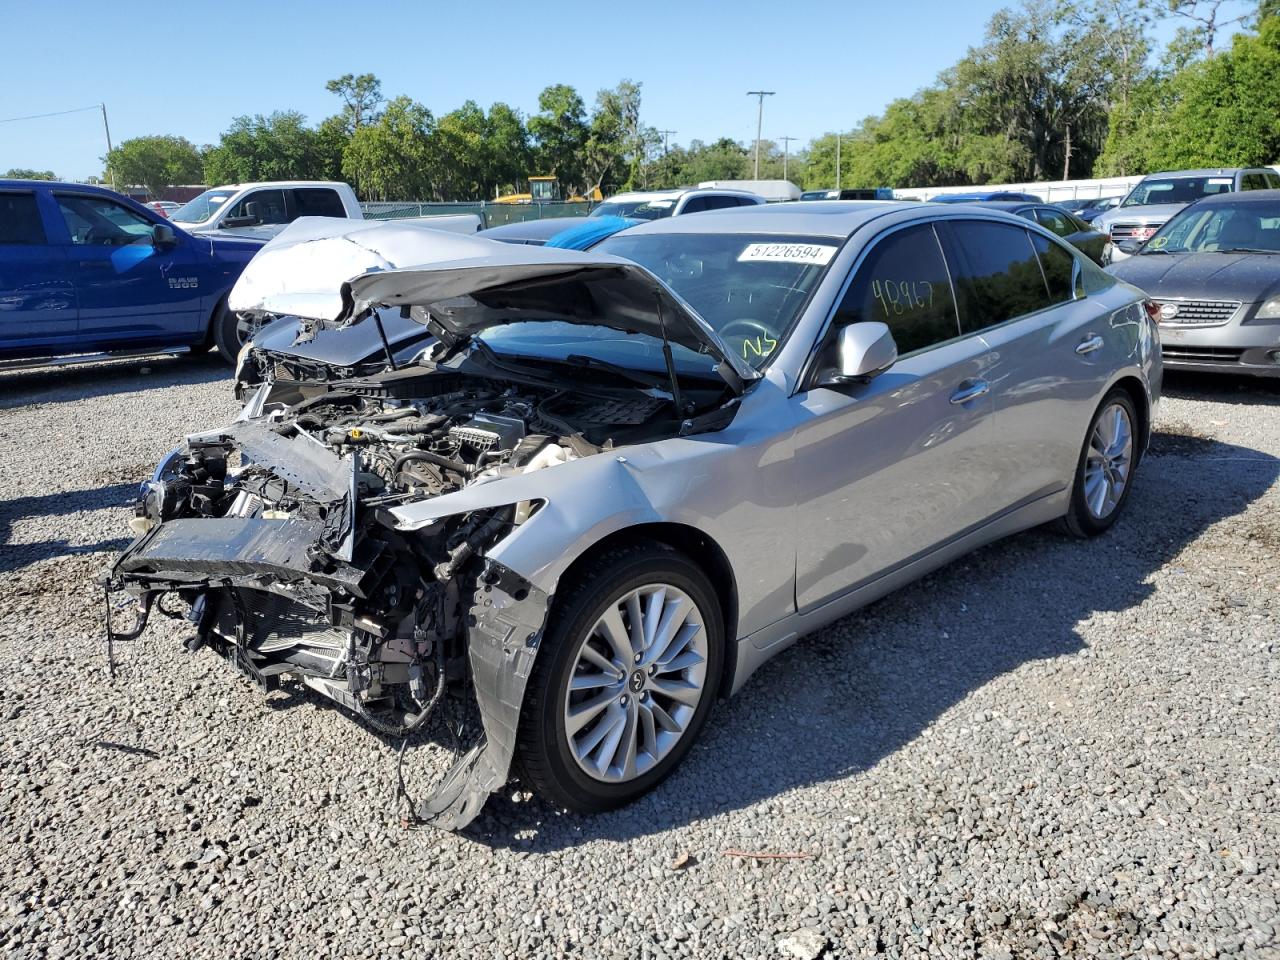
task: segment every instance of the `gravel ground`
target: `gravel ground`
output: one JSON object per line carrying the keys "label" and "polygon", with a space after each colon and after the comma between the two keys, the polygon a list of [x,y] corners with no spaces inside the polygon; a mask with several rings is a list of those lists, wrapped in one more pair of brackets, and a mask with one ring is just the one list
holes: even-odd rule
{"label": "gravel ground", "polygon": [[[119,679],[107,678],[94,577],[123,544],[133,487],[182,433],[223,423],[236,411],[223,366],[189,359],[0,378],[0,952],[7,957],[497,957],[767,957],[1280,956],[1280,391],[1280,385],[1205,378],[1173,380],[1127,516],[1109,536],[1083,545],[1037,530],[983,550],[807,640],[760,671],[740,696],[716,709],[703,741],[665,786],[629,809],[592,818],[562,815],[513,788],[461,836],[401,825],[394,811],[394,749],[310,695],[278,693],[267,699],[208,653],[183,654],[178,626],[163,624],[125,654]],[[430,773],[412,752],[406,765],[411,791]],[[804,855],[786,860],[733,857],[729,849]]]}

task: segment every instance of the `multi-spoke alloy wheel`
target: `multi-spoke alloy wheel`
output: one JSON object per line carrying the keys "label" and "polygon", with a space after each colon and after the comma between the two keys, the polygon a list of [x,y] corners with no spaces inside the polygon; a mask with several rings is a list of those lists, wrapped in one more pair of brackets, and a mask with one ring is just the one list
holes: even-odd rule
{"label": "multi-spoke alloy wheel", "polygon": [[1090,423],[1079,459],[1068,511],[1061,521],[1067,532],[1079,537],[1091,537],[1105,532],[1119,517],[1132,487],[1133,473],[1141,453],[1142,432],[1132,396],[1124,388],[1115,387],[1105,396]]}
{"label": "multi-spoke alloy wheel", "polygon": [[688,594],[672,585],[661,583],[630,590],[601,615],[579,648],[564,703],[564,722],[576,764],[591,777],[608,782],[627,781],[643,774],[660,762],[683,737],[705,692],[708,653],[702,615]]}
{"label": "multi-spoke alloy wheel", "polygon": [[726,628],[716,590],[703,568],[685,554],[661,543],[621,545],[588,558],[555,598],[548,625],[526,686],[516,745],[516,759],[521,779],[549,801],[577,811],[597,812],[615,808],[642,796],[668,776],[688,753],[706,721],[724,675]]}
{"label": "multi-spoke alloy wheel", "polygon": [[1097,418],[1090,438],[1084,473],[1084,489],[1085,501],[1093,517],[1100,520],[1106,519],[1114,512],[1122,497],[1126,488],[1132,463],[1133,445],[1133,430],[1131,417],[1125,404],[1114,402],[1104,408]]}

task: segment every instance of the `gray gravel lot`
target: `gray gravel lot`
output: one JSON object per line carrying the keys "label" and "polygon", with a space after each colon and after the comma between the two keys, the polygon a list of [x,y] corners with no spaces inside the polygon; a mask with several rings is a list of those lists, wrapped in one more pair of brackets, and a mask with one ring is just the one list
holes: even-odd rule
{"label": "gray gravel lot", "polygon": [[[593,818],[562,815],[513,788],[462,835],[402,827],[394,810],[394,748],[306,693],[262,695],[208,653],[183,654],[180,626],[163,622],[123,655],[120,678],[107,678],[95,576],[124,543],[134,486],[185,431],[219,425],[236,412],[226,369],[212,360],[175,360],[0,378],[0,956],[21,957],[391,957],[395,956],[760,957],[1280,956],[1280,385],[1204,378],[1173,380],[1127,515],[1110,535],[1084,545],[1038,530],[983,550],[808,639],[760,671],[737,699],[716,709],[703,741],[666,785],[630,809]],[[405,761],[410,790],[426,784],[432,753],[423,749]],[[807,856],[765,860],[725,855],[728,849]]]}

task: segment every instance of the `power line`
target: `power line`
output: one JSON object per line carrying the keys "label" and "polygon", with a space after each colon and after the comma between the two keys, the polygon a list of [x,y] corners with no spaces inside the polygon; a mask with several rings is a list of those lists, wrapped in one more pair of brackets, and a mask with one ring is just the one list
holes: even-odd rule
{"label": "power line", "polygon": [[0,119],[0,123],[5,123],[48,118],[93,110],[101,110],[101,104],[95,104],[86,107],[48,113],[17,117],[12,118]]}

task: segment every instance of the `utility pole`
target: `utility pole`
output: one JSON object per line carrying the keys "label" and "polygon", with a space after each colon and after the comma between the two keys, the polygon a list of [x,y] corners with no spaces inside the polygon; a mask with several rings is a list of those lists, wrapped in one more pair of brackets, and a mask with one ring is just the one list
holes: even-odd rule
{"label": "utility pole", "polygon": [[784,180],[788,179],[788,165],[789,143],[797,138],[789,136],[783,136],[778,138],[784,145]]}
{"label": "utility pole", "polygon": [[841,187],[841,135],[837,132],[836,139],[836,178],[835,189],[838,191]]}
{"label": "utility pole", "polygon": [[[113,148],[110,134],[105,103],[99,103],[99,107],[101,111],[108,150],[108,157]],[[114,170],[108,161],[107,168],[111,181],[113,189],[118,189],[115,180]]]}
{"label": "utility pole", "polygon": [[763,101],[764,97],[774,95],[775,91],[769,91],[760,90],[756,91],[748,91],[747,96],[758,96],[758,112],[757,135],[755,145],[754,179],[759,179],[760,150],[762,123]]}
{"label": "utility pole", "polygon": [[669,151],[669,136],[679,131],[674,130],[664,130],[660,131],[664,139],[664,156],[666,156]]}

